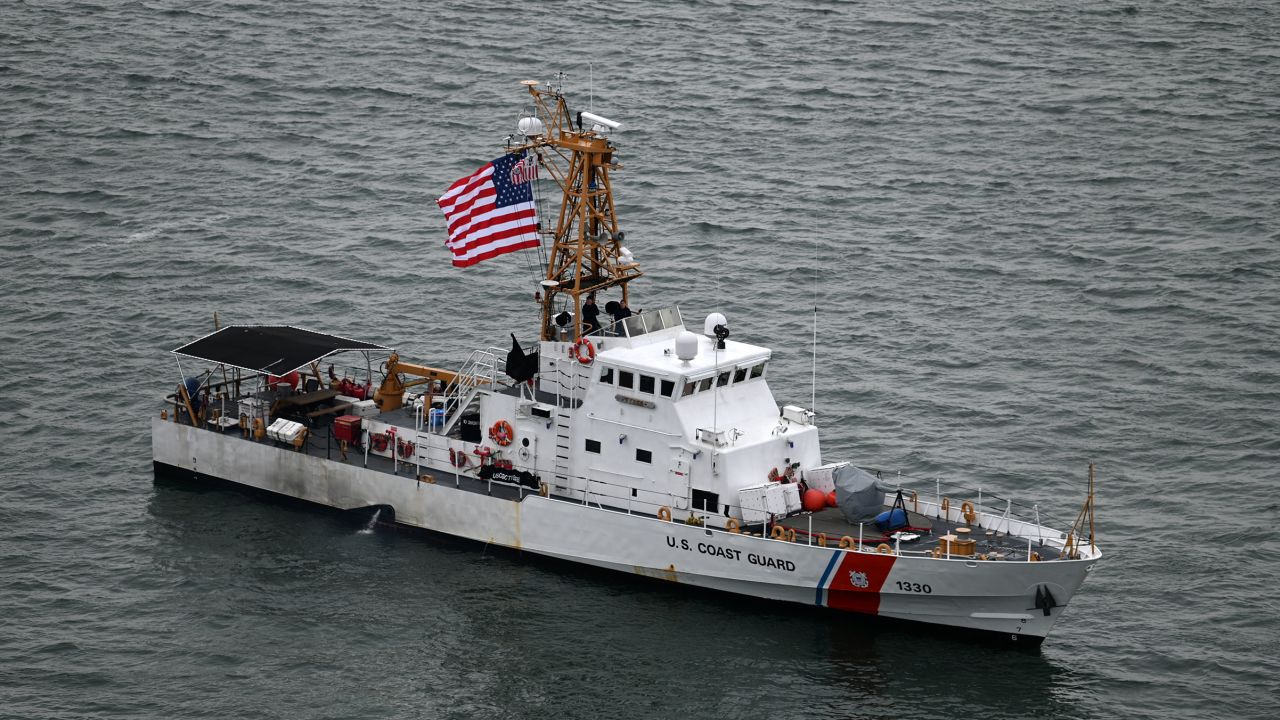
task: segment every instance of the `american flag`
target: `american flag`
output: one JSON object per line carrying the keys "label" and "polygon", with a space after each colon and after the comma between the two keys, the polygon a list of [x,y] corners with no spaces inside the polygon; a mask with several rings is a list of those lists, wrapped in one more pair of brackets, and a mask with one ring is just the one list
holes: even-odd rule
{"label": "american flag", "polygon": [[471,175],[455,182],[438,201],[448,223],[449,235],[446,245],[454,253],[453,266],[466,267],[487,259],[518,250],[539,247],[540,241],[537,232],[538,221],[532,193],[533,180],[537,174],[536,158],[507,154],[490,162]]}

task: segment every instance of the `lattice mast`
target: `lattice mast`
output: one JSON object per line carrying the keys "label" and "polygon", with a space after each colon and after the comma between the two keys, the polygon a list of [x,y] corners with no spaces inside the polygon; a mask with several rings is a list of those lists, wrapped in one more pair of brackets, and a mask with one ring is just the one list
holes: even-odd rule
{"label": "lattice mast", "polygon": [[624,233],[619,229],[609,174],[622,167],[615,160],[616,149],[607,136],[607,128],[598,124],[584,130],[582,112],[572,114],[559,88],[549,88],[534,80],[523,81],[533,99],[534,115],[541,124],[521,120],[521,131],[525,133],[525,142],[508,150],[513,153],[530,152],[536,154],[540,165],[561,189],[562,197],[542,289],[541,340],[558,339],[555,321],[557,297],[564,292],[572,298],[574,341],[582,336],[582,304],[586,294],[620,285],[623,303],[628,301],[628,282],[642,275],[637,263],[623,252]]}

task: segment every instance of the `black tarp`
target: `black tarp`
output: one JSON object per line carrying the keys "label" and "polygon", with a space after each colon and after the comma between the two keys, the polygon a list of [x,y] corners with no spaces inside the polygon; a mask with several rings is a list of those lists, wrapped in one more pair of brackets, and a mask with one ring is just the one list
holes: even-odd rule
{"label": "black tarp", "polygon": [[230,326],[171,351],[176,354],[251,371],[281,375],[306,366],[336,352],[358,350],[390,352],[389,348],[374,344],[288,326]]}

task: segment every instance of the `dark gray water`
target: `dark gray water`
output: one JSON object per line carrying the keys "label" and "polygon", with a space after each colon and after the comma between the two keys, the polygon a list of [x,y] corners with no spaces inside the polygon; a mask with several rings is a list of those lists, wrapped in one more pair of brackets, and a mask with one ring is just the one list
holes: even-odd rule
{"label": "dark gray water", "polygon": [[[0,7],[0,443],[0,716],[17,718],[722,717],[1236,718],[1276,716],[1280,481],[1280,230],[1280,19],[1273,5],[1218,1],[1153,3],[877,2],[515,3],[505,9],[409,2],[9,2]],[[166,351],[222,322],[286,322],[395,345],[408,356],[447,366],[535,321],[530,269],[510,256],[463,271],[450,268],[435,196],[496,153],[525,103],[518,80],[563,71],[573,97],[624,123],[618,211],[648,278],[633,288],[640,307],[679,302],[689,318],[723,310],[739,337],[775,347],[771,384],[780,401],[807,404],[815,275],[820,329],[818,405],[827,457],[982,485],[1073,517],[1089,460],[1100,463],[1100,542],[1108,553],[1038,656],[1025,656],[862,621],[591,575],[436,537],[363,529],[364,521],[151,479],[148,422],[178,373]]]}

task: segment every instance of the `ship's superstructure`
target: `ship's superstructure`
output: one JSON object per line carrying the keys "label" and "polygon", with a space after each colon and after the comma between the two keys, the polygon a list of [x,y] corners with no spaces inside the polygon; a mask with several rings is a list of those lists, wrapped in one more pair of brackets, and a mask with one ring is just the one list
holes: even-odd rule
{"label": "ship's superstructure", "polygon": [[[459,369],[409,364],[388,348],[285,326],[231,326],[175,350],[184,378],[152,425],[156,471],[222,479],[341,509],[377,511],[395,522],[602,567],[749,595],[980,630],[1038,643],[1048,632],[1100,554],[1093,542],[1092,470],[1088,500],[1073,526],[1056,530],[1015,512],[1012,503],[935,486],[914,487],[822,457],[814,414],[802,407],[778,407],[769,387],[770,350],[731,337],[729,321],[718,313],[687,321],[676,306],[632,313],[628,284],[642,275],[616,218],[610,175],[619,168],[611,133],[620,124],[589,112],[573,113],[560,90],[528,80],[534,110],[518,123],[521,137],[491,169],[461,181],[442,199],[457,256],[480,257],[533,225],[524,217],[513,230],[493,229],[517,211],[459,205],[488,192],[521,212],[536,165],[562,196],[554,222],[536,226],[546,270],[538,289],[542,310],[537,340],[475,351]],[[494,189],[488,176],[505,172]]]}

